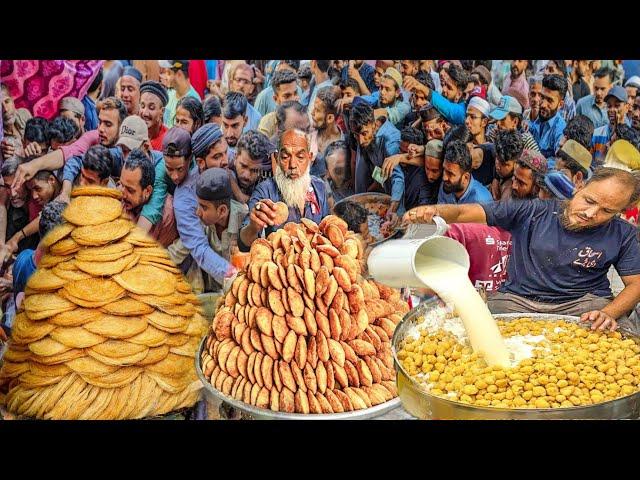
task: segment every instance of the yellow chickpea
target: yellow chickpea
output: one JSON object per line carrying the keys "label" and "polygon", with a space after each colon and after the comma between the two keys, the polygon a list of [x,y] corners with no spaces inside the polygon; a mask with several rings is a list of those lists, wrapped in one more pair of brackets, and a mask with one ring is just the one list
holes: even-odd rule
{"label": "yellow chickpea", "polygon": [[487,392],[495,394],[498,390],[498,387],[495,385],[488,385],[487,390]]}
{"label": "yellow chickpea", "polygon": [[463,394],[468,395],[475,395],[477,392],[478,394],[478,388],[474,385],[465,385],[462,390]]}
{"label": "yellow chickpea", "polygon": [[537,397],[541,397],[545,395],[546,395],[546,391],[544,387],[538,386],[537,386],[533,388],[532,392],[533,396]]}

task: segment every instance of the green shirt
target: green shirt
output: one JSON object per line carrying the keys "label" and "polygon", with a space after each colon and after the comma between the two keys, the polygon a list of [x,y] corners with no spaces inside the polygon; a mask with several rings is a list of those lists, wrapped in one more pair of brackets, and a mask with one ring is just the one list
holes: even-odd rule
{"label": "green shirt", "polygon": [[[168,127],[166,128],[170,128],[174,125],[175,115],[177,104],[180,99],[177,98],[176,89],[168,89],[168,95],[169,99],[165,109],[163,120],[164,124]],[[201,98],[193,87],[192,85],[185,96],[191,96],[201,101]]]}

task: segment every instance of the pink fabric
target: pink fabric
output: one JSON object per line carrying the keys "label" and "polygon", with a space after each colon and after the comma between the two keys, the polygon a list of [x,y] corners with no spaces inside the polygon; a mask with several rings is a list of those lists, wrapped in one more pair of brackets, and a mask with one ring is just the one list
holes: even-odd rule
{"label": "pink fabric", "polygon": [[85,132],[79,139],[72,143],[72,144],[60,147],[65,162],[71,157],[84,154],[90,147],[99,143],[99,137],[98,130],[90,130],[92,131]]}
{"label": "pink fabric", "polygon": [[27,108],[33,115],[51,119],[57,115],[59,110],[59,102],[62,97],[70,96],[82,99],[86,94],[89,87],[104,62],[103,60],[6,60],[1,62],[0,69],[0,80],[7,85],[17,108]]}
{"label": "pink fabric", "polygon": [[460,242],[466,249],[470,258],[469,278],[475,287],[485,286],[487,292],[497,291],[500,286],[507,280],[507,264],[512,248],[512,241],[510,233],[498,227],[491,227],[486,225],[469,223],[470,224],[452,224],[445,235]]}
{"label": "pink fabric", "polygon": [[523,105],[523,109],[529,108],[529,87],[528,82],[524,73],[523,73],[513,81],[511,79],[511,75],[507,75],[504,81],[502,93],[505,94],[512,88],[518,91],[522,97],[518,99],[519,103],[521,100],[527,103]]}

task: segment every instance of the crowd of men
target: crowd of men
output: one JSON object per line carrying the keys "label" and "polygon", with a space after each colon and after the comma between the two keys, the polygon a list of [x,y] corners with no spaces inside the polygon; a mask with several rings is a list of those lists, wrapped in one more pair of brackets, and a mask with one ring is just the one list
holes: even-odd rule
{"label": "crowd of men", "polygon": [[[106,61],[82,98],[65,97],[59,101],[59,115],[51,120],[33,116],[28,110],[15,106],[9,87],[1,85],[2,122],[0,182],[0,292],[9,311],[18,303],[28,277],[38,267],[41,237],[60,221],[60,214],[75,185],[100,185],[121,190],[123,207],[133,221],[164,246],[198,293],[219,290],[238,272],[237,252],[246,252],[254,240],[277,229],[275,202],[287,203],[290,222],[305,217],[318,222],[340,201],[342,216],[354,230],[363,226],[363,211],[347,198],[363,192],[384,192],[392,199],[387,224],[428,221],[437,213],[454,225],[448,234],[465,244],[472,256],[471,280],[494,294],[519,296],[504,308],[537,308],[575,302],[573,313],[588,314],[596,325],[610,326],[629,313],[640,298],[640,257],[634,228],[617,217],[637,222],[637,187],[632,170],[640,168],[640,95],[640,77],[625,75],[620,61],[590,60],[256,60],[210,61],[164,60],[156,61]],[[626,284],[621,300],[612,300],[605,271],[613,264]],[[608,237],[594,241],[592,232],[606,225]],[[553,253],[564,240],[575,255]],[[626,154],[611,159],[615,143]],[[590,236],[577,250],[575,236]],[[586,309],[583,296],[595,294],[595,298]],[[522,278],[537,279],[523,286]]]}

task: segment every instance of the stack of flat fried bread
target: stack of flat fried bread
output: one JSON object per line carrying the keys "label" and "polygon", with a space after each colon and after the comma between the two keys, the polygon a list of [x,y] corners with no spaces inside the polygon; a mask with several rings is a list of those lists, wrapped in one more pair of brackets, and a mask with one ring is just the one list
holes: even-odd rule
{"label": "stack of flat fried bread", "polygon": [[201,385],[195,373],[194,360],[198,344],[207,328],[198,300],[180,272],[168,257],[167,252],[124,216],[118,190],[96,187],[78,187],[72,193],[72,200],[63,213],[64,223],[52,230],[41,242],[46,251],[37,269],[27,283],[24,301],[15,318],[13,330],[0,375],[0,383],[8,382],[9,390],[4,400],[10,412],[27,417],[49,419],[132,419],[161,415],[192,405],[197,401]]}

